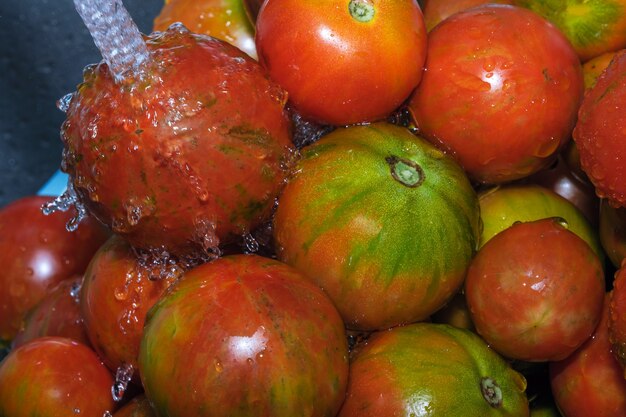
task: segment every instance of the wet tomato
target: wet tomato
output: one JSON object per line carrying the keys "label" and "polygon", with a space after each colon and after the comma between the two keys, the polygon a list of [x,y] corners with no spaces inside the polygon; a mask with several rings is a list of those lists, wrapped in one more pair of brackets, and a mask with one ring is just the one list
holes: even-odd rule
{"label": "wet tomato", "polygon": [[385,123],[339,128],[302,150],[295,173],[281,194],[274,222],[274,234],[278,258],[293,266],[323,289],[333,300],[348,327],[355,330],[375,330],[422,320],[443,306],[461,287],[467,267],[477,245],[479,231],[479,214],[477,197],[464,172],[454,160],[423,139],[415,136],[408,129]]}
{"label": "wet tomato", "polygon": [[0,416],[22,417],[43,416],[49,417],[88,416],[102,416],[115,410],[116,405],[111,396],[112,376],[93,350],[84,345],[66,338],[54,337],[46,337],[33,340],[15,349],[0,364]]}
{"label": "wet tomato", "polygon": [[93,218],[84,219],[75,232],[67,232],[66,227],[67,222],[74,217],[75,212],[57,212],[47,216],[42,213],[41,207],[53,198],[43,196],[28,196],[11,203],[0,210],[0,260],[3,270],[0,276],[0,342],[11,340],[17,333],[27,312],[45,297],[46,293],[60,282],[84,271],[92,256],[109,235]]}
{"label": "wet tomato", "polygon": [[613,417],[626,415],[626,381],[623,376],[622,369],[611,351],[611,345],[609,341],[609,304],[610,294],[607,294],[604,303],[602,318],[592,336],[578,349],[562,361],[553,362],[549,364],[551,386],[554,399],[564,416],[571,417]]}
{"label": "wet tomato", "polygon": [[82,275],[62,281],[56,286],[38,303],[27,314],[22,327],[12,342],[12,347],[15,348],[35,338],[47,336],[53,336],[66,337],[89,346],[89,341],[79,305],[79,293],[83,278]]}
{"label": "wet tomato", "polygon": [[292,147],[289,121],[284,110],[284,91],[270,81],[257,62],[227,42],[194,34],[179,25],[161,33],[156,32],[146,41],[153,63],[134,78],[130,77],[118,86],[104,62],[88,68],[84,74],[84,81],[71,98],[62,132],[64,147],[63,167],[70,176],[73,186],[87,210],[139,248],[169,251],[178,256],[201,257],[215,251],[218,246],[240,238],[268,218],[286,174],[284,168],[291,156]]}
{"label": "wet tomato", "polygon": [[426,0],[424,3],[423,10],[426,27],[428,31],[432,30],[435,26],[446,18],[458,12],[477,6],[490,3],[507,4],[513,4],[514,0]]}
{"label": "wet tomato", "polygon": [[568,40],[550,23],[533,12],[515,6],[488,4],[457,13],[442,22],[429,32],[427,55],[424,76],[409,103],[410,110],[421,134],[456,157],[473,179],[486,183],[502,183],[527,176],[549,165],[560,149],[570,138],[583,92],[583,76],[580,62]]}
{"label": "wet tomato", "polygon": [[589,338],[601,318],[605,286],[603,267],[597,256],[586,242],[565,227],[561,219],[547,219],[515,224],[496,235],[481,248],[468,269],[465,285],[465,292],[471,315],[477,331],[494,349],[509,358],[527,361],[551,361],[564,359]]}
{"label": "wet tomato", "polygon": [[384,119],[405,101],[421,79],[426,49],[426,31],[421,10],[415,0],[322,0],[307,2],[296,0],[266,0],[261,8],[256,21],[256,44],[260,63],[266,67],[271,77],[287,90],[290,101],[303,116],[326,124],[343,125]]}
{"label": "wet tomato", "polygon": [[231,255],[188,270],[149,313],[140,350],[139,368],[146,395],[159,414],[174,417],[240,416],[279,417],[307,416],[314,417],[334,417],[344,398],[348,375],[347,342],[343,322],[329,298],[294,269],[278,261],[254,255]]}
{"label": "wet tomato", "polygon": [[113,371],[125,366],[126,372],[131,373],[137,369],[137,359],[146,315],[148,311],[182,272],[183,266],[166,259],[160,261],[161,265],[152,268],[151,260],[140,258],[127,242],[119,236],[113,236],[95,254],[86,271],[80,295],[80,306],[90,341],[105,363]]}
{"label": "wet tomato", "polygon": [[511,368],[505,360],[487,346],[485,342],[473,332],[442,324],[418,323],[373,333],[364,345],[355,351],[351,360],[348,393],[338,417],[491,416],[525,417],[529,415],[528,401],[525,394],[526,382],[523,376]]}

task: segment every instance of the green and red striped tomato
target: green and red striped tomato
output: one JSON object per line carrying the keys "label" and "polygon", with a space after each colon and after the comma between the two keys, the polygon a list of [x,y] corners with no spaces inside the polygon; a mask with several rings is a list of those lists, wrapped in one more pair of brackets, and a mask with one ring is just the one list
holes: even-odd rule
{"label": "green and red striped tomato", "polygon": [[278,261],[255,255],[234,255],[224,257],[189,270],[152,309],[147,319],[139,357],[139,368],[146,395],[160,416],[179,417],[292,417],[296,416],[335,417],[344,398],[348,374],[348,349],[344,326],[338,313],[326,295],[294,269]]}
{"label": "green and red striped tomato", "polygon": [[453,159],[405,128],[385,123],[337,129],[303,150],[295,172],[280,196],[274,223],[274,232],[279,258],[301,271],[329,294],[349,328],[360,330],[375,330],[425,319],[453,296],[459,289],[478,240],[479,214],[477,197],[464,172]]}
{"label": "green and red striped tomato", "polygon": [[505,360],[489,348],[486,343],[473,332],[442,324],[418,323],[376,333],[369,338],[367,344],[356,352],[351,361],[348,394],[338,417],[385,417],[470,416],[493,417],[501,416],[522,417],[529,415],[529,405],[525,394],[526,382],[523,376],[511,368]]}

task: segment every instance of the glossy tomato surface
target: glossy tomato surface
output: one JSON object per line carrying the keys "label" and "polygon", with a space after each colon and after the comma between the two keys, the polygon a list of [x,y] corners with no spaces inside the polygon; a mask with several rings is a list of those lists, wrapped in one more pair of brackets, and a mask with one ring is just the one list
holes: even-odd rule
{"label": "glossy tomato surface", "polygon": [[574,129],[573,136],[580,154],[580,159],[582,167],[595,187],[597,195],[607,199],[615,206],[626,206],[626,183],[624,179],[626,175],[626,114],[623,110],[623,104],[626,100],[626,49],[616,54],[611,62],[597,80],[596,85],[587,92],[580,108],[578,120]]}
{"label": "glossy tomato surface", "polygon": [[11,347],[15,348],[35,338],[47,336],[57,336],[71,339],[89,346],[90,344],[80,309],[79,302],[79,294],[83,279],[82,275],[64,280],[57,285],[38,303],[27,313],[22,327],[13,340]]}
{"label": "glossy tomato surface", "polygon": [[513,4],[514,0],[426,0],[424,3],[423,10],[424,18],[427,30],[430,31],[438,24],[445,19],[455,13],[477,6],[490,3],[505,4]]}
{"label": "glossy tomato surface", "polygon": [[411,99],[409,107],[419,131],[428,139],[453,155],[475,180],[486,183],[501,183],[527,176],[549,165],[563,145],[569,140],[583,92],[583,82],[581,64],[570,43],[555,27],[533,12],[515,6],[491,4],[477,7],[460,12],[448,18],[429,33],[426,65],[423,79]]}
{"label": "glossy tomato surface", "polygon": [[254,39],[254,28],[249,19],[242,0],[167,0],[159,14],[155,19],[153,29],[157,31],[163,31],[173,24],[179,22],[186,26],[192,32],[211,36],[231,43],[252,57],[256,59],[256,51]]}
{"label": "glossy tomato surface", "polygon": [[527,361],[550,361],[565,359],[592,334],[601,317],[605,286],[603,267],[596,254],[583,240],[564,226],[560,220],[551,218],[515,224],[495,236],[481,248],[468,269],[465,285],[467,301],[476,330],[496,351],[509,358]]}
{"label": "glossy tomato surface", "polygon": [[443,324],[418,323],[374,333],[363,347],[356,351],[351,361],[348,393],[339,417],[417,417],[441,416],[522,417],[529,415],[528,402],[525,394],[526,382],[523,376],[514,370],[475,333]]}
{"label": "glossy tomato surface", "polygon": [[133,371],[137,369],[137,358],[147,312],[166,291],[182,271],[182,267],[173,263],[167,266],[174,269],[175,274],[166,274],[162,277],[153,277],[150,265],[142,260],[126,241],[118,236],[113,236],[96,252],[85,273],[80,295],[80,307],[90,341],[106,365],[113,371],[122,366],[132,366]]}
{"label": "glossy tomato surface", "polygon": [[65,213],[57,212],[47,216],[42,213],[42,205],[52,200],[52,197],[38,196],[28,196],[11,203],[0,210],[0,262],[2,269],[0,276],[0,340],[10,341],[19,330],[26,312],[36,305],[58,283],[77,274],[82,274],[92,256],[109,235],[93,218],[86,218],[73,233],[66,231],[66,223],[76,215],[73,210]]}
{"label": "glossy tomato surface", "polygon": [[303,150],[295,172],[281,194],[274,220],[274,235],[279,259],[293,266],[319,286],[331,297],[349,328],[357,330],[375,330],[422,320],[443,306],[461,287],[467,267],[476,248],[479,230],[479,214],[477,197],[464,172],[453,159],[407,129],[386,123],[337,129]]}
{"label": "glossy tomato surface", "polygon": [[71,99],[62,131],[64,146],[63,168],[70,176],[74,187],[88,210],[137,247],[161,252],[163,248],[179,256],[200,256],[247,233],[268,218],[285,176],[285,168],[292,150],[288,119],[284,111],[285,93],[268,79],[256,61],[226,42],[191,33],[180,25],[146,39],[153,60],[136,77],[126,78],[122,86],[115,83],[105,63],[90,67],[85,72],[83,82]]}
{"label": "glossy tomato surface", "polygon": [[112,413],[116,407],[111,395],[113,380],[112,376],[93,350],[84,345],[66,338],[54,337],[46,337],[33,340],[12,351],[0,364],[0,416],[25,417],[42,416],[51,417],[86,416],[102,416],[107,412]]}
{"label": "glossy tomato surface", "polygon": [[262,6],[256,21],[256,44],[260,62],[268,71],[271,77],[287,90],[291,102],[303,116],[325,124],[343,125],[384,119],[406,100],[421,79],[426,49],[426,31],[421,11],[416,0],[322,0],[306,2],[295,0],[266,0]]}
{"label": "glossy tomato surface", "polygon": [[611,345],[609,341],[609,304],[610,294],[606,295],[604,303],[602,318],[592,336],[578,349],[571,355],[561,361],[553,362],[549,364],[551,386],[554,399],[564,416],[571,417],[613,417],[626,415],[626,380],[623,376],[622,369],[611,351]]}
{"label": "glossy tomato surface", "polygon": [[224,257],[189,270],[154,307],[148,316],[139,358],[140,373],[147,396],[159,414],[174,417],[238,416],[261,417],[290,417],[304,415],[312,417],[334,417],[344,398],[348,375],[347,342],[343,322],[329,298],[294,269],[278,261],[254,255],[234,255]]}

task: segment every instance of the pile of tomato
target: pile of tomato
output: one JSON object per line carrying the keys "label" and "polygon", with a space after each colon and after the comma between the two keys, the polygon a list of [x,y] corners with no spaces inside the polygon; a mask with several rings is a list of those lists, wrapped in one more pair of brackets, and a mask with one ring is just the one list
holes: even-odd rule
{"label": "pile of tomato", "polygon": [[0,349],[0,416],[308,416],[312,417],[391,416],[626,416],[626,181],[626,1],[589,2],[533,0],[323,0],[312,2],[292,0],[168,0],[155,20],[155,32],[145,37],[151,60],[142,70],[114,75],[105,61],[86,68],[83,81],[66,102],[61,167],[69,176],[68,190],[60,197],[25,197],[0,209]]}

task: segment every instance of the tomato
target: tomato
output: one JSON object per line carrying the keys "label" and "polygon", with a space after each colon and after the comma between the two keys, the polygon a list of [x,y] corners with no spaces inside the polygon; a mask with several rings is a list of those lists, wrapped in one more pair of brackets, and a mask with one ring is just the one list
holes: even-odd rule
{"label": "tomato", "polygon": [[339,128],[303,150],[294,174],[282,192],[274,220],[274,234],[278,258],[293,266],[322,288],[331,297],[349,328],[357,330],[375,330],[424,319],[444,305],[461,287],[467,267],[477,245],[479,222],[478,199],[465,174],[455,161],[424,140],[411,134],[408,129],[385,123]]}
{"label": "tomato", "polygon": [[137,369],[137,359],[146,316],[148,311],[182,272],[183,266],[165,261],[163,267],[172,269],[172,272],[154,278],[149,261],[140,259],[127,242],[119,236],[113,236],[95,254],[86,271],[80,295],[80,307],[91,343],[109,369],[114,370],[122,366],[132,366],[133,371]]}
{"label": "tomato", "polygon": [[564,359],[589,338],[601,318],[602,306],[605,289],[603,266],[594,252],[582,239],[567,229],[559,220],[551,218],[515,224],[493,237],[479,251],[468,269],[465,285],[465,292],[472,319],[477,331],[492,347],[506,357],[527,361],[551,361]]}
{"label": "tomato", "polygon": [[242,0],[167,0],[159,14],[154,20],[153,30],[158,31],[163,31],[173,24],[179,22],[186,26],[189,30],[195,33],[204,34],[226,41],[237,47],[252,57],[256,59],[256,51],[254,39],[254,29],[248,18]]}
{"label": "tomato", "polygon": [[615,56],[617,52],[606,52],[584,63],[583,66],[584,82],[586,90],[590,89],[596,84],[597,80],[607,67]]}
{"label": "tomato", "polygon": [[554,399],[564,416],[571,417],[613,417],[626,415],[626,381],[623,376],[621,367],[611,351],[608,326],[609,318],[609,304],[610,294],[606,295],[604,303],[602,318],[592,336],[578,349],[564,360],[550,363],[550,380]]}
{"label": "tomato", "polygon": [[47,216],[42,213],[41,209],[44,203],[51,201],[52,197],[40,196],[26,196],[9,204],[0,210],[0,263],[3,268],[0,278],[0,340],[10,341],[17,333],[27,312],[43,299],[49,290],[62,281],[78,274],[82,274],[92,256],[108,235],[102,227],[92,218],[86,218],[74,232],[67,232],[66,225],[76,214],[73,210],[66,212],[57,212]]}
{"label": "tomato", "polygon": [[304,117],[326,124],[343,125],[384,119],[405,101],[421,79],[426,49],[426,31],[421,10],[415,0],[322,0],[307,2],[296,0],[266,0],[260,10],[256,22],[256,45],[260,63],[267,69],[271,77],[287,90],[290,101]]}
{"label": "tomato", "polygon": [[426,138],[455,156],[473,179],[485,183],[501,183],[525,177],[549,165],[563,146],[569,140],[583,92],[583,82],[581,64],[570,43],[555,27],[533,12],[514,6],[491,4],[466,10],[449,17],[429,33],[424,77],[409,102],[409,109],[419,130]]}
{"label": "tomato", "polygon": [[140,373],[147,397],[160,415],[175,417],[233,416],[288,417],[304,415],[314,417],[334,417],[344,398],[348,374],[347,341],[343,323],[336,309],[326,295],[294,269],[278,261],[254,255],[234,255],[223,257],[189,270],[151,310],[147,320],[139,357]]}
{"label": "tomato", "polygon": [[263,0],[243,0],[244,7],[246,11],[246,13],[248,17],[252,23],[256,23],[256,19],[259,11],[263,2]]}
{"label": "tomato", "polygon": [[64,280],[58,284],[38,303],[27,314],[22,327],[13,340],[11,347],[15,348],[35,338],[47,336],[56,336],[68,338],[89,346],[90,343],[79,306],[78,295],[83,279],[82,275]]}
{"label": "tomato", "polygon": [[505,4],[513,4],[514,0],[425,0],[423,8],[424,18],[427,30],[430,31],[439,23],[455,13],[477,6],[490,3]]}
{"label": "tomato", "polygon": [[609,334],[609,340],[611,344],[613,353],[623,369],[624,378],[626,378],[626,287],[624,283],[626,280],[626,264],[622,263],[622,267],[619,268],[614,275],[613,290],[610,297],[608,330]]}
{"label": "tomato", "polygon": [[351,361],[348,394],[338,417],[374,417],[400,416],[404,417],[449,416],[500,416],[521,417],[529,415],[528,402],[524,393],[526,382],[523,376],[515,371],[481,339],[472,332],[441,324],[418,323],[373,334],[362,348],[355,353]]}
{"label": "tomato", "polygon": [[580,154],[580,159],[582,167],[595,187],[597,195],[603,198],[607,198],[613,205],[620,206],[626,205],[626,183],[623,179],[626,175],[626,114],[623,110],[622,106],[626,99],[626,49],[616,54],[614,58],[602,74],[597,80],[596,85],[587,92],[580,108],[578,120],[573,132],[573,136]]}
{"label": "tomato", "polygon": [[536,184],[511,184],[500,186],[492,187],[479,193],[479,197],[482,226],[482,230],[480,242],[481,247],[495,235],[519,221],[525,222],[552,217],[560,217],[568,224],[568,228],[588,243],[597,255],[603,260],[605,255],[599,240],[598,232],[586,218],[581,210],[571,202],[554,191]]}
{"label": "tomato", "polygon": [[274,202],[286,175],[285,169],[293,150],[282,90],[269,80],[257,62],[226,42],[190,33],[180,25],[148,38],[147,45],[152,57],[151,65],[137,76],[142,80],[125,79],[125,86],[117,85],[104,62],[86,69],[84,81],[71,99],[62,131],[64,146],[63,166],[86,209],[138,248],[149,249],[161,253],[164,249],[181,257],[209,257],[218,246],[236,240],[269,218]]}
{"label": "tomato", "polygon": [[113,417],[155,417],[157,416],[148,399],[142,393],[132,399],[129,403],[125,405],[113,414]]}
{"label": "tomato", "polygon": [[63,417],[79,415],[90,416],[102,416],[107,412],[113,412],[116,406],[110,393],[113,382],[112,376],[93,350],[84,345],[69,339],[58,337],[45,337],[33,340],[13,350],[0,364],[0,415],[15,417],[30,417],[34,416]]}

